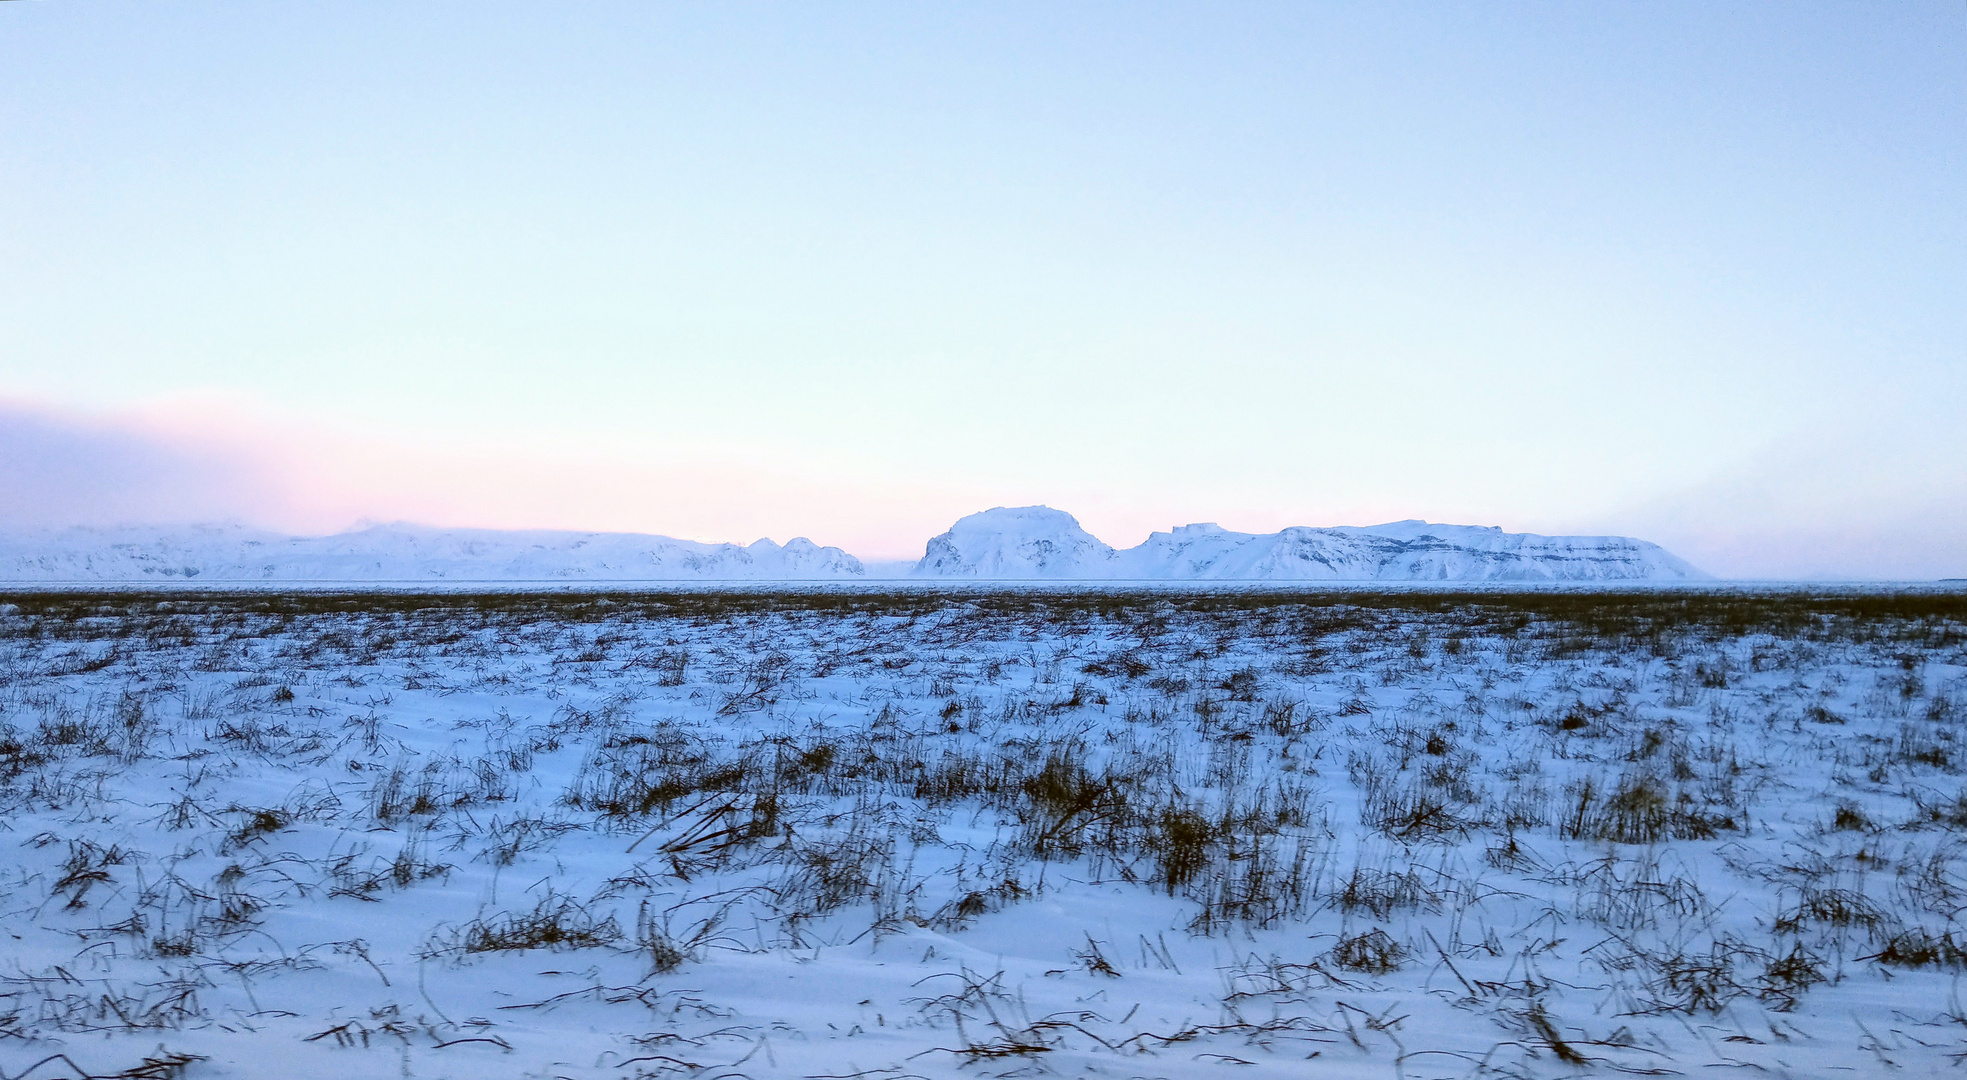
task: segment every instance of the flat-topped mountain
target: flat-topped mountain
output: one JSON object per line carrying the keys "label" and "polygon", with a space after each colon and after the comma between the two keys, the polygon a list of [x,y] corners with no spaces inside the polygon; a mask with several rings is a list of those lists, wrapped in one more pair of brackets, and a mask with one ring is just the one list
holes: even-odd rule
{"label": "flat-topped mountain", "polygon": [[1212,524],[1193,524],[1154,534],[1139,546],[1118,551],[1085,531],[1071,514],[1041,506],[994,509],[966,517],[928,543],[925,555],[911,571],[914,576],[995,579],[1504,581],[1690,580],[1708,576],[1651,542],[1616,536],[1547,536],[1504,532],[1500,528],[1435,524],[1414,520],[1364,527],[1295,527],[1267,534],[1233,532]]}

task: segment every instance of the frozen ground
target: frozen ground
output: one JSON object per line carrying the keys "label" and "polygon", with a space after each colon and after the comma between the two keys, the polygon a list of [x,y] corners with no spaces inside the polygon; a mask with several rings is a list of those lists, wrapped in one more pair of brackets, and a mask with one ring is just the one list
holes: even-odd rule
{"label": "frozen ground", "polygon": [[18,594],[0,597],[0,1065],[4,1077],[620,1077],[1189,1076],[1954,1075],[1967,1048],[1967,844],[1967,602],[1960,593],[863,592],[567,594]]}

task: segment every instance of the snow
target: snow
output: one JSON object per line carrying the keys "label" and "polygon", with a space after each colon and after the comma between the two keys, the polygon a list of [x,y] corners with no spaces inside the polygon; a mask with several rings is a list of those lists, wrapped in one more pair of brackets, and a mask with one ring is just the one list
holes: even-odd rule
{"label": "snow", "polygon": [[1087,533],[1071,514],[1041,506],[994,509],[966,517],[931,542],[914,575],[1004,580],[1053,578],[1197,581],[1680,581],[1706,578],[1703,573],[1654,544],[1626,537],[1514,535],[1493,527],[1442,525],[1410,520],[1366,527],[1290,528],[1271,534],[1234,533],[1214,524],[1193,524],[1154,534],[1138,547],[1118,551]]}
{"label": "snow", "polygon": [[1213,524],[1191,524],[1155,534],[1136,548],[1118,551],[1091,535],[1067,512],[1037,506],[993,509],[964,517],[926,544],[924,557],[912,563],[864,563],[845,551],[797,537],[782,546],[766,538],[745,546],[624,533],[439,529],[403,524],[381,525],[325,537],[293,537],[233,526],[74,528],[0,537],[0,581],[342,581],[346,582],[597,581],[818,581],[897,577],[991,580],[1288,581],[1674,581],[1703,579],[1704,574],[1655,545],[1625,537],[1552,537],[1409,520],[1371,527],[1291,528],[1270,535],[1232,532]]}
{"label": "snow", "polygon": [[1120,564],[1117,551],[1086,532],[1070,514],[1041,506],[1018,508],[997,508],[961,518],[948,531],[929,540],[923,557],[912,570],[916,575],[1006,579],[1027,578],[1094,579],[1115,577]]}
{"label": "snow", "polygon": [[745,546],[622,533],[438,529],[392,523],[319,538],[290,537],[234,526],[196,526],[169,530],[132,527],[117,529],[75,528],[0,539],[0,580],[29,581],[490,581],[789,580],[857,578],[865,573],[859,561],[844,551],[797,537],[782,546],[766,538]]}
{"label": "snow", "polygon": [[[44,1078],[135,1073],[147,1057],[200,1078],[814,1076],[1409,1077],[1742,1071],[1784,1077],[1953,1075],[1966,1042],[1955,974],[1967,966],[1966,629],[1958,594],[1650,593],[1526,592],[1269,594],[1147,591],[849,592],[390,594],[13,594],[0,618],[0,1075]],[[1918,941],[1937,942],[1938,964],[1906,957]]]}

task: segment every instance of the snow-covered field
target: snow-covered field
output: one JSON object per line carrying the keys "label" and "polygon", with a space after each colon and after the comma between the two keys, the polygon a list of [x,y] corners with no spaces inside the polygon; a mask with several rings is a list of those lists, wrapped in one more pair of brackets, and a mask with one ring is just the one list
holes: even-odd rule
{"label": "snow-covered field", "polygon": [[1187,1076],[1952,1075],[1967,1048],[1967,844],[1967,599],[1957,592],[810,591],[582,594],[19,593],[0,597],[0,1064],[4,1077],[621,1077]]}

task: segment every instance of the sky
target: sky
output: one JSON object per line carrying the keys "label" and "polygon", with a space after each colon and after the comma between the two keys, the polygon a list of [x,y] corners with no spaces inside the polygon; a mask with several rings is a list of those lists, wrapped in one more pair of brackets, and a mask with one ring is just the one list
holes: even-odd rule
{"label": "sky", "polygon": [[0,531],[77,524],[227,520],[314,534],[366,521],[643,531],[711,541],[808,536],[870,558],[910,558],[959,515],[996,505],[1052,504],[1117,546],[1191,520],[1251,531],[1418,518],[1540,532],[1642,535],[1726,577],[1967,577],[1967,6],[1907,3],[1114,4],[0,4]]}

